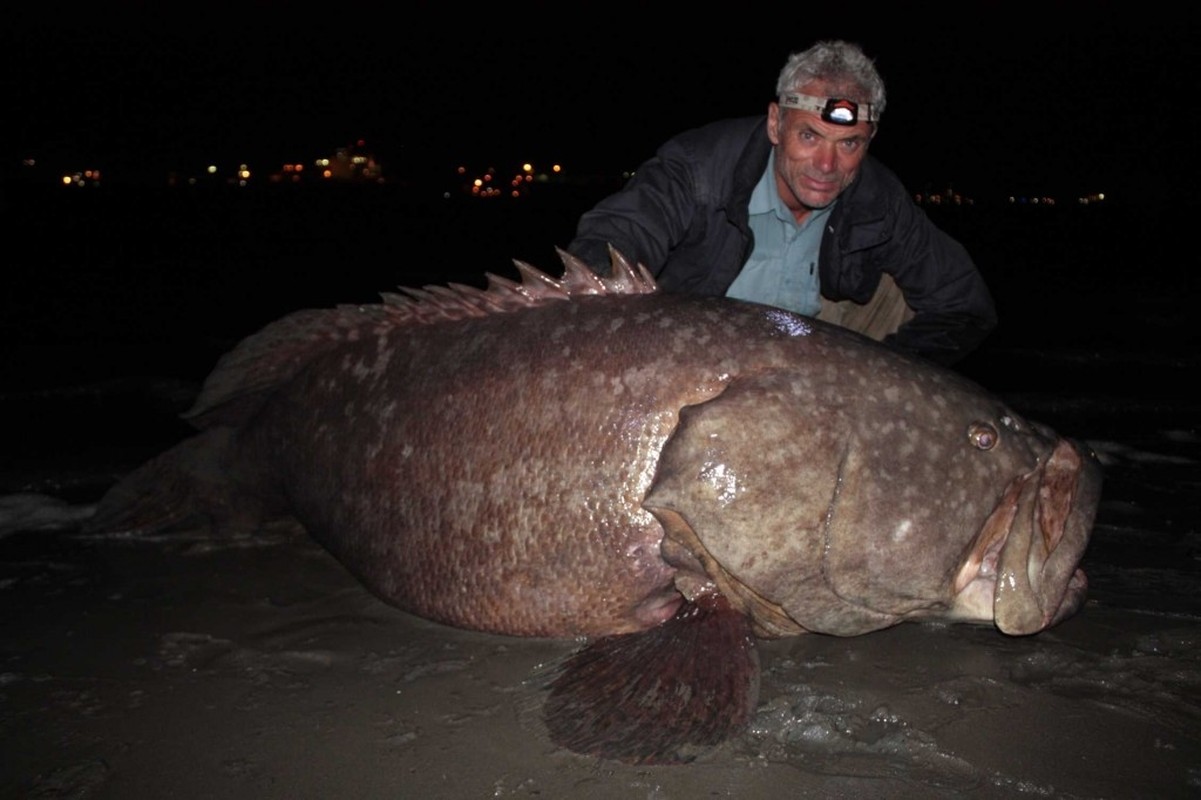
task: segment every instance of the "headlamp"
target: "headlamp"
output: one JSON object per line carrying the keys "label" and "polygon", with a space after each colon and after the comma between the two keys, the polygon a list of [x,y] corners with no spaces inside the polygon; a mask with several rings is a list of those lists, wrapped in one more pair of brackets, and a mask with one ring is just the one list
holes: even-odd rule
{"label": "headlamp", "polygon": [[876,121],[871,103],[859,103],[845,98],[819,97],[796,93],[784,93],[779,96],[779,106],[819,113],[824,121],[837,125],[850,126],[857,124],[860,120],[872,123]]}

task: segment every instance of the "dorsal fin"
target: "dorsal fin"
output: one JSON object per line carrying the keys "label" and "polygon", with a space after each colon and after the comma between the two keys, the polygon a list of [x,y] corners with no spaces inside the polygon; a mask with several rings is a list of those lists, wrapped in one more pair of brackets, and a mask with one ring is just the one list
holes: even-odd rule
{"label": "dorsal fin", "polygon": [[412,324],[430,324],[510,312],[585,295],[649,294],[658,290],[652,275],[642,265],[634,266],[614,248],[610,247],[611,277],[600,277],[579,259],[560,248],[555,248],[565,268],[561,280],[516,259],[514,263],[522,280],[515,281],[487,272],[485,289],[455,283],[417,288],[401,287],[398,293],[381,293],[382,303],[371,305],[340,305],[333,308],[297,311],[271,323],[245,339],[222,357],[206,380],[194,406],[181,416],[203,429],[220,424],[238,424],[262,405],[263,399],[313,359],[344,342],[384,333],[390,328]]}

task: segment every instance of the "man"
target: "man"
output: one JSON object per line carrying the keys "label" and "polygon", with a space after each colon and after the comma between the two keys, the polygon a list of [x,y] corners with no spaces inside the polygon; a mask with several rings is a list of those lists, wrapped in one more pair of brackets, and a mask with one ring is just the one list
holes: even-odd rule
{"label": "man", "polygon": [[790,57],[777,78],[777,100],[770,103],[766,116],[719,121],[684,133],[666,142],[623,188],[583,215],[568,250],[599,271],[608,272],[608,245],[652,271],[662,290],[738,298],[783,307],[851,328],[894,347],[949,366],[976,348],[997,323],[992,297],[964,246],[933,225],[896,176],[867,152],[885,106],[885,87],[871,60],[855,44],[828,40]]}

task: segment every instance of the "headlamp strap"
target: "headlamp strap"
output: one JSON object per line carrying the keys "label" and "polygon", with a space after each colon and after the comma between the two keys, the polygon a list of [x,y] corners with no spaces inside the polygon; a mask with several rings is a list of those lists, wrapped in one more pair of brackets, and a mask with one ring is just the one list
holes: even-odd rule
{"label": "headlamp strap", "polygon": [[820,113],[822,120],[837,125],[851,126],[862,120],[871,123],[877,121],[870,103],[860,103],[844,98],[820,97],[792,92],[779,95],[779,105],[783,107]]}

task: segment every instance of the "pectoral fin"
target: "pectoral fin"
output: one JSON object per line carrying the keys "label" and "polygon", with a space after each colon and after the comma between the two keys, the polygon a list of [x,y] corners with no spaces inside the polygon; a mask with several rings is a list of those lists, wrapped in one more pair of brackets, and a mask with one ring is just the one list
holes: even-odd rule
{"label": "pectoral fin", "polygon": [[758,700],[759,661],[749,619],[716,593],[685,603],[671,620],[643,632],[601,637],[569,657],[551,683],[543,715],[552,740],[560,746],[582,754],[637,764],[689,763],[709,749],[746,730]]}

